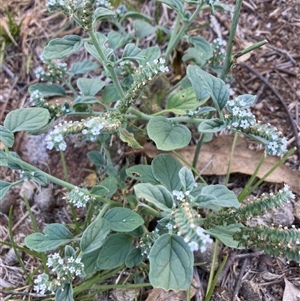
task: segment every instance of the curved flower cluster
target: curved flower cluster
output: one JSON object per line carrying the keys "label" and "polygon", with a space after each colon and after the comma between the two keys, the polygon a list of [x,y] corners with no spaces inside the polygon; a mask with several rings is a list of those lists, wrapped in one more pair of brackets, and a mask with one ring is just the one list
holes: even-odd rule
{"label": "curved flower cluster", "polygon": [[63,80],[65,75],[67,71],[67,64],[63,62],[61,63],[55,63],[48,60],[44,62],[47,64],[47,71],[46,71],[40,66],[35,69],[35,74],[36,78],[40,79],[43,81],[59,82]]}
{"label": "curved flower cluster", "polygon": [[80,0],[47,0],[46,6],[49,11],[52,12],[59,10],[62,10],[65,15],[69,16],[76,11],[76,9],[80,6],[82,1]]}
{"label": "curved flower cluster", "polygon": [[105,124],[105,122],[100,120],[102,119],[100,118],[93,118],[83,122],[84,126],[85,124],[85,128],[86,129],[82,130],[82,134],[85,135],[86,139],[91,141],[95,141],[97,137],[100,133],[103,128],[104,128]]}
{"label": "curved flower cluster", "polygon": [[147,83],[151,81],[160,73],[168,72],[169,68],[165,64],[165,59],[161,58],[160,59],[156,59],[151,63],[147,62],[145,66],[141,65],[135,72],[132,76],[133,82],[130,88],[126,93],[125,97],[122,99],[118,108],[121,114],[125,114],[127,110],[134,102],[137,99],[141,92],[147,84]]}
{"label": "curved flower cluster", "polygon": [[109,0],[96,0],[95,2],[95,6],[98,7],[104,7],[109,9],[113,9],[113,7]]}
{"label": "curved flower cluster", "polygon": [[[213,51],[213,55],[208,62],[209,65],[213,67],[220,66],[224,64],[225,57],[226,53],[225,49],[226,43],[225,41],[219,38],[215,38],[211,44]],[[211,3],[209,4],[214,4],[212,3]]]}
{"label": "curved flower cluster", "polygon": [[247,135],[265,145],[266,150],[267,154],[279,156],[283,155],[287,150],[287,139],[281,137],[281,133],[277,131],[276,127],[272,127],[269,125],[263,125],[256,123],[255,116],[251,113],[247,111],[254,99],[254,96],[246,95],[241,95],[233,100],[227,101],[226,108],[229,113],[226,117],[225,120],[229,129],[239,131]]}
{"label": "curved flower cluster", "polygon": [[154,232],[149,232],[144,234],[140,239],[139,243],[136,247],[141,249],[141,254],[144,255],[148,256],[149,253],[152,247],[155,242],[159,237],[160,235],[156,232],[158,231],[152,231]]}
{"label": "curved flower cluster", "polygon": [[73,204],[76,208],[85,207],[88,201],[93,200],[95,199],[89,195],[88,191],[83,190],[78,188],[79,187],[76,187],[70,191],[66,196],[65,198],[68,203]]}
{"label": "curved flower cluster", "polygon": [[48,103],[41,92],[38,90],[36,90],[31,93],[29,102],[30,100],[31,105],[37,106],[41,108],[44,108],[48,110],[50,115],[50,118],[57,118],[65,115],[70,112],[70,107],[68,103],[66,101],[63,105],[56,103]]}
{"label": "curved flower cluster", "polygon": [[243,132],[252,138],[264,144],[266,148],[266,152],[271,155],[278,156],[280,156],[287,152],[287,140],[285,137],[281,137],[281,132],[278,132],[276,128],[269,125],[266,125],[256,124],[243,131]]}
{"label": "curved flower cluster", "polygon": [[105,117],[96,117],[86,120],[71,122],[73,121],[61,123],[56,126],[53,131],[49,133],[45,139],[47,143],[47,148],[51,150],[51,149],[56,148],[57,150],[64,151],[66,148],[66,142],[64,141],[64,137],[74,134],[82,133],[85,140],[95,141],[101,132],[103,130],[111,132],[115,131],[120,126],[121,122],[120,120],[109,120],[109,116]]}
{"label": "curved flower cluster", "polygon": [[208,234],[205,234],[204,229],[196,225],[196,219],[200,217],[198,213],[192,208],[190,203],[184,200],[183,199],[181,203],[176,210],[174,210],[172,214],[174,217],[175,224],[173,228],[177,230],[177,234],[183,237],[185,242],[187,243],[191,251],[195,251],[200,250],[200,252],[205,252],[207,244],[211,244],[213,241]]}
{"label": "curved flower cluster", "polygon": [[75,278],[75,276],[84,277],[85,275],[84,270],[84,266],[80,258],[69,257],[65,259],[61,258],[59,254],[55,252],[55,254],[49,256],[46,264],[48,267],[52,267],[52,271],[57,274],[57,279],[50,281],[48,275],[44,273],[38,276],[34,283],[35,283],[34,290],[41,294],[45,294],[46,291],[51,291],[53,294],[57,289],[61,289],[65,283],[72,282]]}
{"label": "curved flower cluster", "polygon": [[233,128],[238,129],[240,128],[244,129],[248,128],[256,123],[255,117],[251,112],[247,111],[247,109],[248,105],[246,104],[242,98],[237,97],[236,99],[228,101],[226,105],[226,108],[230,114],[229,115],[226,119],[229,128]]}

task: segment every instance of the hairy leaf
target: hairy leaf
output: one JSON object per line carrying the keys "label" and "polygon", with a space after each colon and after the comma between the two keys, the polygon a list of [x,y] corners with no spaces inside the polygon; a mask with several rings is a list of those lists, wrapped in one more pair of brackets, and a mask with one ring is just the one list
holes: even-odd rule
{"label": "hairy leaf", "polygon": [[149,279],[153,287],[160,287],[166,290],[172,290],[176,291],[189,289],[192,281],[193,269],[193,254],[187,244],[182,237],[176,235],[164,234],[157,239],[157,240],[154,244],[149,254],[150,268]]}

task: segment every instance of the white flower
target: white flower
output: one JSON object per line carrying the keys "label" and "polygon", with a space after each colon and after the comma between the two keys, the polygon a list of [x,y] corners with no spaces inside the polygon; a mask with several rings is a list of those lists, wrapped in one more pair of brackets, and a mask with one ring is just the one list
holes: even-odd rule
{"label": "white flower", "polygon": [[198,242],[192,241],[188,243],[188,245],[191,251],[193,252],[198,250],[199,249],[199,245],[196,243]]}

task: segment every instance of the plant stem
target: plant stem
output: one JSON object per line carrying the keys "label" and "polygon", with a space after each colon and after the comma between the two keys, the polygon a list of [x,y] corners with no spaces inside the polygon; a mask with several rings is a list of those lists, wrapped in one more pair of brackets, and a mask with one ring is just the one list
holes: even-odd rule
{"label": "plant stem", "polygon": [[92,30],[90,31],[88,31],[88,33],[94,46],[98,53],[102,61],[103,62],[101,62],[104,68],[108,70],[106,71],[109,73],[112,80],[115,86],[119,93],[120,98],[124,98],[125,94],[121,86],[113,67],[111,66],[111,62],[108,61],[98,42],[97,38],[94,31]]}
{"label": "plant stem", "polygon": [[233,45],[236,31],[238,23],[240,11],[242,3],[243,0],[237,0],[235,6],[233,18],[229,36],[227,48],[226,52],[225,61],[220,77],[223,81],[224,80],[230,69],[231,65],[231,58]]}
{"label": "plant stem", "polygon": [[12,243],[12,247],[14,251],[16,258],[18,261],[25,275],[26,275],[27,283],[33,283],[31,275],[27,272],[26,268],[19,254],[15,244],[14,239],[12,223],[12,216],[13,208],[11,205],[9,212],[9,219],[8,224],[9,236]]}
{"label": "plant stem", "polygon": [[192,166],[195,170],[196,168],[196,167],[198,160],[201,148],[203,144],[205,135],[202,132],[200,135],[200,138],[196,146],[196,149],[194,155]]}
{"label": "plant stem", "polygon": [[194,20],[202,9],[203,3],[205,1],[202,1],[197,7],[193,14],[192,15],[189,19],[190,20],[183,20],[183,24],[179,31],[178,30],[179,24],[180,22],[179,15],[177,15],[176,23],[169,42],[165,55],[166,58],[168,58],[171,53],[175,48],[181,39],[184,34],[186,30]]}
{"label": "plant stem", "polygon": [[219,267],[217,272],[210,286],[208,292],[207,290],[206,296],[204,301],[208,301],[210,300],[212,295],[217,282],[226,263],[228,258],[228,255],[226,255],[223,260]]}
{"label": "plant stem", "polygon": [[238,58],[256,49],[261,47],[267,43],[269,42],[266,40],[262,40],[264,41],[260,41],[250,46],[234,55],[233,56],[231,60],[231,62],[233,62]]}
{"label": "plant stem", "polygon": [[217,258],[218,252],[219,240],[216,238],[214,246],[214,250],[212,259],[211,268],[209,276],[209,278],[208,282],[206,295],[207,295],[211,288],[213,279],[214,277],[214,269]]}
{"label": "plant stem", "polygon": [[64,152],[62,151],[60,151],[60,154],[62,166],[63,169],[64,179],[66,182],[69,182],[69,178],[67,168],[65,157]]}
{"label": "plant stem", "polygon": [[264,151],[256,168],[254,172],[251,176],[247,183],[241,192],[238,197],[239,202],[242,202],[245,198],[250,192],[249,193],[249,188],[252,184],[255,179],[258,172],[264,161],[266,157],[266,152]]}
{"label": "plant stem", "polygon": [[271,173],[287,160],[287,158],[291,156],[296,150],[296,148],[293,148],[274,165],[263,177],[249,189],[249,193],[250,193],[256,189]]}
{"label": "plant stem", "polygon": [[234,151],[235,149],[238,136],[238,134],[236,131],[235,133],[232,145],[229,161],[227,169],[227,171],[224,185],[227,186],[229,181],[231,165],[232,165],[232,161],[234,153]]}

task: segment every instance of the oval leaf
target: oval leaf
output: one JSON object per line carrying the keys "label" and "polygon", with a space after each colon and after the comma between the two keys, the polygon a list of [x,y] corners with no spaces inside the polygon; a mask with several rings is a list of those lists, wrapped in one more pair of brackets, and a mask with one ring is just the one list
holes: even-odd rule
{"label": "oval leaf", "polygon": [[80,36],[74,35],[66,35],[65,37],[61,38],[56,38],[50,41],[46,47],[45,47],[42,55],[44,59],[50,60],[51,59],[57,59],[62,58],[71,54],[77,51],[83,44],[83,40]]}
{"label": "oval leaf", "polygon": [[161,154],[157,156],[156,156],[152,162],[151,166],[154,177],[162,184],[171,192],[174,190],[179,190],[182,186],[178,173],[182,167],[181,163],[175,159],[175,158],[168,154]]}
{"label": "oval leaf", "polygon": [[140,164],[142,165],[136,165],[126,169],[126,174],[133,179],[137,180],[141,182],[153,184],[155,184],[153,185],[160,184],[154,176],[152,171],[152,167],[148,165],[144,165]]}
{"label": "oval leaf", "polygon": [[149,254],[150,268],[149,279],[153,287],[160,287],[166,290],[172,290],[176,291],[189,289],[192,281],[193,269],[193,253],[185,242],[183,238],[176,235],[164,234],[157,239],[157,240],[154,244]]}
{"label": "oval leaf", "polygon": [[13,146],[14,142],[14,136],[12,132],[8,129],[1,125],[0,126],[0,141],[2,141],[5,146],[9,148]]}
{"label": "oval leaf", "polygon": [[166,118],[162,116],[152,117],[149,122],[147,126],[147,131],[150,138],[156,143],[156,147],[160,150],[168,151],[182,148],[188,145],[191,139],[191,133],[189,129],[184,125],[174,124]]}
{"label": "oval leaf", "polygon": [[56,301],[74,301],[73,296],[73,291],[72,284],[70,283],[65,283],[63,287],[64,288],[61,288],[56,291],[55,300]]}
{"label": "oval leaf", "polygon": [[127,234],[121,233],[117,233],[109,236],[106,240],[99,254],[97,261],[97,265],[98,269],[106,270],[113,269],[125,263],[125,260],[128,253],[133,249],[132,240],[131,236]]}
{"label": "oval leaf", "polygon": [[217,205],[223,207],[230,207],[239,208],[240,204],[234,192],[230,190],[225,186],[217,184],[218,185],[210,185],[203,187],[200,194],[209,195],[216,198],[217,200],[216,206]]}
{"label": "oval leaf", "polygon": [[97,217],[86,229],[83,233],[80,243],[81,251],[85,254],[92,252],[100,248],[103,244],[103,243],[110,231],[110,226],[108,222],[103,218],[99,217]]}
{"label": "oval leaf", "polygon": [[105,214],[104,219],[106,219],[110,224],[111,231],[112,230],[118,232],[128,232],[132,231],[141,225],[144,224],[144,221],[139,214],[127,208],[112,208]]}
{"label": "oval leaf", "polygon": [[220,131],[226,127],[226,124],[222,120],[215,118],[214,119],[206,120],[205,120],[199,125],[198,130],[199,132],[206,133],[215,133]]}
{"label": "oval leaf", "polygon": [[38,90],[41,94],[42,92],[43,97],[58,96],[65,96],[66,94],[65,90],[62,86],[55,84],[48,84],[42,83],[38,83],[30,86],[28,90],[30,94],[31,92]]}
{"label": "oval leaf", "polygon": [[146,199],[149,202],[154,205],[158,208],[164,211],[170,211],[173,206],[173,198],[171,194],[165,187],[161,185],[157,185],[155,186],[151,184],[147,183],[141,183],[134,186],[134,190],[137,197]]}
{"label": "oval leaf", "polygon": [[69,243],[73,239],[73,235],[66,227],[61,224],[54,223],[45,227],[44,231],[45,235],[38,233],[34,233],[30,235],[25,238],[25,243],[27,247],[38,252],[42,252],[49,251],[55,249],[60,246]]}
{"label": "oval leaf", "polygon": [[170,111],[176,114],[186,114],[187,109],[188,110],[195,110],[196,107],[202,105],[202,103],[197,102],[197,98],[193,88],[189,86],[189,88],[183,90],[171,95],[168,99],[167,102],[166,110]]}
{"label": "oval leaf", "polygon": [[0,181],[0,201],[1,201],[10,188],[13,187],[13,183],[5,182],[7,181]]}
{"label": "oval leaf", "polygon": [[4,122],[4,126],[13,132],[22,131],[32,131],[40,128],[44,126],[48,123],[50,119],[50,115],[47,109],[39,108],[21,108],[10,112],[6,117]]}
{"label": "oval leaf", "polygon": [[200,67],[193,65],[189,65],[187,69],[187,73],[188,77],[192,84],[199,99],[204,99],[205,94],[209,95],[212,99],[217,109],[223,109],[227,102],[229,98],[229,90],[226,85],[224,81],[204,71]]}
{"label": "oval leaf", "polygon": [[71,68],[70,71],[73,75],[78,74],[84,74],[90,71],[92,71],[100,67],[99,66],[97,63],[96,63],[92,61],[88,60],[83,60],[82,62],[74,63]]}
{"label": "oval leaf", "polygon": [[99,79],[81,78],[80,77],[77,81],[77,85],[80,91],[83,96],[93,96],[97,94],[105,85],[105,82]]}

